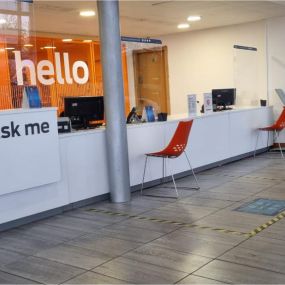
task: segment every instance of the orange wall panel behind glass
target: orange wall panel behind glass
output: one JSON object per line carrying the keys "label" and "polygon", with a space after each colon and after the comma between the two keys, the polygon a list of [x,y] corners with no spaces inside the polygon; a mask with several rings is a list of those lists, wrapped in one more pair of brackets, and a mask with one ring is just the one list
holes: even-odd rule
{"label": "orange wall panel behind glass", "polygon": [[[56,64],[55,53],[58,53],[60,57],[61,77],[64,81],[59,84],[57,75],[44,76],[46,79],[51,78],[55,78],[55,83],[51,85],[44,85],[38,81],[38,77],[36,83],[39,89],[43,106],[54,106],[59,108],[59,114],[64,110],[64,97],[69,96],[103,96],[102,81],[102,71],[100,55],[100,47],[99,42],[85,43],[81,41],[63,42],[59,39],[54,38],[34,37],[29,37],[30,46],[25,46],[21,44],[21,40],[12,40],[13,36],[9,36],[10,42],[16,43],[12,45],[16,51],[21,51],[21,60],[31,60],[34,64],[36,69],[39,62],[43,60],[47,60],[51,62],[55,68]],[[9,53],[5,50],[6,44],[6,40],[0,37],[0,66],[1,70],[0,85],[0,109],[21,108],[23,86],[18,86],[17,82],[14,51],[10,50]],[[66,77],[63,56],[64,52],[68,54],[70,67],[70,72],[72,77],[72,67],[75,61],[82,61],[88,66],[89,72],[89,76],[88,81],[84,84],[79,84],[74,81],[70,84],[65,81]],[[122,46],[122,59],[125,101],[126,113],[128,113],[130,108],[129,101],[128,87],[127,64],[125,50]],[[23,73],[24,85],[31,85],[31,76],[29,68],[24,68]],[[83,75],[83,70],[79,68],[78,75],[81,79]]]}

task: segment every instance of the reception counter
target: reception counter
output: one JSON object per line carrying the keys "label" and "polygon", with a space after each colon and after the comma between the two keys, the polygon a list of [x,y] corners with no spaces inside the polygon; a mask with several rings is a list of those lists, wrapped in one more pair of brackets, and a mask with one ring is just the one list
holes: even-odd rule
{"label": "reception counter", "polygon": [[[22,190],[0,195],[0,229],[5,229],[13,226],[61,212],[68,209],[108,197],[109,190],[108,177],[105,129],[101,128],[92,130],[80,131],[59,135],[58,139],[59,145],[60,177],[58,181]],[[187,149],[192,165],[197,171],[219,165],[251,155],[255,148],[256,136],[256,128],[271,124],[273,120],[273,114],[272,107],[255,107],[196,116],[194,122],[189,139]],[[144,153],[160,150],[168,143],[181,119],[188,120],[190,118],[173,118],[166,122],[157,122],[127,126],[128,138],[130,175],[130,181],[133,190],[138,189],[141,182],[144,163]],[[162,161],[154,158],[148,164],[145,181],[151,183],[159,180],[162,175]],[[173,160],[172,169],[178,174],[187,174],[188,167],[185,157]],[[259,140],[258,149],[263,150],[267,145],[267,135],[263,133]]]}

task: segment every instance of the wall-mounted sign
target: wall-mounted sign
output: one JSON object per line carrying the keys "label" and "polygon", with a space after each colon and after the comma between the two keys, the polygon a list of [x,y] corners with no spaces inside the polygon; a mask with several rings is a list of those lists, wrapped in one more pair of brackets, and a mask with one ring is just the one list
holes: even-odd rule
{"label": "wall-mounted sign", "polygon": [[234,45],[235,50],[236,49],[240,49],[252,51],[257,51],[257,48],[253,47],[245,46],[238,45]]}
{"label": "wall-mounted sign", "polygon": [[190,95],[187,95],[188,107],[188,113],[189,117],[192,117],[197,115],[197,104],[196,95],[194,94]]}
{"label": "wall-mounted sign", "polygon": [[162,44],[162,41],[158,39],[144,38],[130,37],[122,36],[121,39],[121,41],[132,42],[142,43],[155,44]]}
{"label": "wall-mounted sign", "polygon": [[213,111],[212,96],[212,94],[210,93],[205,93],[203,94],[204,96],[204,113],[207,114],[212,113]]}
{"label": "wall-mounted sign", "polygon": [[[22,60],[20,51],[14,51],[15,58],[16,72],[17,85],[24,85],[24,75],[25,69],[29,70],[31,85],[37,85],[37,80],[44,85],[52,85],[57,82],[59,84],[71,84],[75,83],[80,84],[84,84],[88,82],[89,76],[89,69],[87,64],[83,61],[75,61],[71,67],[68,53],[63,52],[62,57],[59,52],[55,52],[54,56],[55,60],[54,64],[48,60],[43,60],[39,61],[37,65],[30,60]],[[79,69],[83,70],[83,74],[80,78],[79,73]]]}
{"label": "wall-mounted sign", "polygon": [[59,145],[57,127],[57,123],[56,108],[41,108],[43,109],[23,110],[19,109],[0,112],[0,186],[0,195],[6,194],[55,182],[60,179]]}

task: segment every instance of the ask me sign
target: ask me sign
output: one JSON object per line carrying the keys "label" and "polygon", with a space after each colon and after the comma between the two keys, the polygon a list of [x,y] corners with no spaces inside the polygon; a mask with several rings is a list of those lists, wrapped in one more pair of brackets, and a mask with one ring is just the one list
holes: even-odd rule
{"label": "ask me sign", "polygon": [[0,175],[0,195],[23,190],[55,182],[60,180],[59,145],[57,129],[56,108],[44,108],[42,109],[30,109],[26,110],[20,109],[0,111]]}

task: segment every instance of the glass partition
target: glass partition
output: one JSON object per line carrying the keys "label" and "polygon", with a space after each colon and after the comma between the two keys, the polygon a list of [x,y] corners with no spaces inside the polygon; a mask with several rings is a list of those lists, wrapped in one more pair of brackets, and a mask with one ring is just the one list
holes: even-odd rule
{"label": "glass partition", "polygon": [[169,111],[168,76],[167,63],[167,49],[160,44],[137,42],[122,42],[126,52],[127,63],[128,69],[129,89],[130,107],[136,107],[138,113],[142,115],[145,107],[150,106],[154,108],[155,113],[165,112],[164,113],[170,112]]}
{"label": "glass partition", "polygon": [[235,48],[234,51],[234,82],[236,90],[236,105],[240,107],[251,106],[259,106],[262,95],[258,87],[260,85],[259,81],[258,70],[258,50],[250,50]]}
{"label": "glass partition", "polygon": [[[96,2],[74,1],[39,1],[32,3],[11,0],[0,2],[0,66],[1,70],[0,85],[0,109],[21,108],[24,86],[36,85],[39,91],[43,107],[53,106],[58,108],[59,116],[64,110],[64,97],[71,96],[103,96],[102,73],[100,50],[100,43],[98,39],[98,17],[96,9]],[[128,66],[130,66],[127,57],[128,53],[126,45],[122,43],[122,63],[124,87],[126,114],[130,111]],[[95,12],[95,17],[80,17],[80,11],[84,8]]]}

